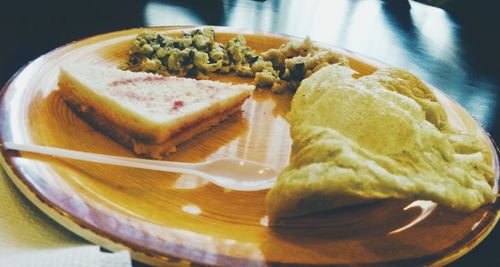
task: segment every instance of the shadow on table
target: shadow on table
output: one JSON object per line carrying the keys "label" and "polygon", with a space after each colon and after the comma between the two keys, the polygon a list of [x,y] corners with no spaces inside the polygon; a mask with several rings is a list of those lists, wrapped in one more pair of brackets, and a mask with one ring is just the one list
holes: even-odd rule
{"label": "shadow on table", "polygon": [[[451,20],[459,26],[457,33],[457,41],[460,45],[466,63],[469,67],[475,80],[483,81],[476,86],[488,91],[491,101],[495,101],[496,105],[487,112],[492,112],[490,125],[487,129],[498,144],[500,137],[500,65],[498,61],[500,57],[500,36],[498,33],[498,26],[500,23],[500,18],[498,14],[500,7],[500,1],[494,1],[480,0],[474,1],[457,0],[453,1],[448,1],[443,7],[447,12]],[[495,235],[497,239],[500,237],[499,229]],[[500,265],[500,256],[497,261]],[[468,83],[463,86],[469,86]]]}
{"label": "shadow on table", "polygon": [[[182,14],[185,16],[192,16],[194,20],[201,20],[202,24],[207,25],[225,25],[226,19],[224,8],[224,4],[222,0],[211,0],[209,1],[203,0],[153,0],[148,3],[157,3],[162,4],[167,6],[178,7],[186,9],[190,11],[190,14]],[[163,14],[166,16],[173,15],[171,14]]]}
{"label": "shadow on table", "polygon": [[144,21],[143,14],[144,1],[138,0],[108,0],[104,1],[96,0],[74,1],[53,0],[49,1],[19,1],[15,0],[2,3],[2,16],[0,16],[0,27],[2,34],[2,42],[0,42],[0,81],[2,85],[21,67],[29,61],[57,47],[72,41],[97,34],[121,29],[142,26]]}

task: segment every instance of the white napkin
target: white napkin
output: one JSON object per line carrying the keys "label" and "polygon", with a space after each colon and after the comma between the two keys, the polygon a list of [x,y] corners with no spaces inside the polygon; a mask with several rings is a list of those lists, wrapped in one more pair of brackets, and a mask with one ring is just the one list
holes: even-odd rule
{"label": "white napkin", "polygon": [[84,267],[88,266],[119,267],[125,267],[132,266],[130,255],[127,251],[112,253],[101,252],[99,247],[91,244],[63,228],[35,207],[17,190],[0,167],[0,266],[31,266],[42,267],[46,266],[55,267]]}

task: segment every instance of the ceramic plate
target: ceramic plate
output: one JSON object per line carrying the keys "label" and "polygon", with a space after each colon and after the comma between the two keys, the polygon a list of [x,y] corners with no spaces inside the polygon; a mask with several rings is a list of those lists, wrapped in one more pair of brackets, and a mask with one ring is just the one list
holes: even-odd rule
{"label": "ceramic plate", "polygon": [[[399,201],[382,201],[366,205],[350,207],[298,219],[270,222],[263,207],[266,191],[248,192],[228,191],[208,183],[199,177],[105,165],[2,150],[2,163],[9,176],[21,191],[46,214],[75,233],[112,251],[129,249],[135,259],[152,264],[183,263],[232,266],[285,264],[302,265],[354,265],[391,264],[414,265],[447,263],[469,251],[489,233],[498,219],[497,201],[469,214],[456,213],[426,201],[407,202]],[[142,29],[132,29],[91,37],[59,48],[28,64],[11,79],[2,92],[0,106],[0,137],[2,142],[9,141],[38,144],[91,152],[134,157],[132,153],[88,125],[72,113],[56,94],[59,66],[64,62],[84,62],[111,67],[126,59],[129,43]],[[242,113],[180,146],[168,160],[195,162],[218,157],[227,156],[258,161],[280,168],[287,166],[290,150],[289,126],[283,117],[289,109],[291,95],[274,95],[267,91],[258,90],[244,105]],[[224,42],[237,34],[243,34],[252,48],[261,51],[278,46],[294,38],[226,28],[216,28],[218,41]],[[477,133],[491,144],[489,138],[468,113],[442,93],[436,89],[437,96],[448,112],[452,124],[462,129]],[[361,74],[371,73],[383,64],[348,51],[333,48],[349,57],[352,67]],[[218,80],[251,83],[251,80],[229,75],[211,77]],[[151,30],[169,33],[179,33],[179,27],[164,27]],[[492,145],[497,182],[494,188],[498,191],[498,159]]]}

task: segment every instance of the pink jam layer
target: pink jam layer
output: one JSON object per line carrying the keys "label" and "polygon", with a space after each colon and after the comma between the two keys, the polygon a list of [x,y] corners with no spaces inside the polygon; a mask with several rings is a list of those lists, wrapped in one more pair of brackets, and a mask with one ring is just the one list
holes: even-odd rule
{"label": "pink jam layer", "polygon": [[111,94],[116,96],[125,97],[130,100],[141,103],[143,106],[148,107],[158,100],[162,100],[163,103],[171,102],[172,104],[168,111],[171,112],[176,112],[188,104],[185,101],[174,98],[185,96],[174,91],[170,94],[151,92],[152,91],[146,93],[136,90],[127,89],[127,86],[138,86],[139,84],[160,82],[159,83],[170,81],[169,87],[175,87],[175,83],[181,83],[187,80],[193,82],[193,86],[205,89],[207,94],[202,97],[197,97],[189,101],[190,104],[194,104],[201,101],[212,100],[216,97],[218,87],[196,80],[194,81],[183,78],[173,77],[168,77],[157,75],[149,75],[144,77],[128,78],[113,81],[108,84],[108,88]]}

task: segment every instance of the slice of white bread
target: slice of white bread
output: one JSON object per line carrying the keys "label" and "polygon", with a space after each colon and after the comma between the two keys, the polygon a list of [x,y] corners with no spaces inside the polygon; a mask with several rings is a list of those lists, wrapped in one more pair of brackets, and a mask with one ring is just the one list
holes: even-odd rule
{"label": "slice of white bread", "polygon": [[236,85],[213,81],[161,76],[155,74],[134,72],[96,66],[72,63],[61,66],[58,85],[60,93],[67,104],[81,117],[96,128],[104,132],[118,142],[130,148],[136,153],[153,158],[161,158],[169,152],[174,152],[176,145],[189,139],[195,135],[212,127],[230,115],[240,110],[243,103],[252,93],[254,86],[248,85]]}

